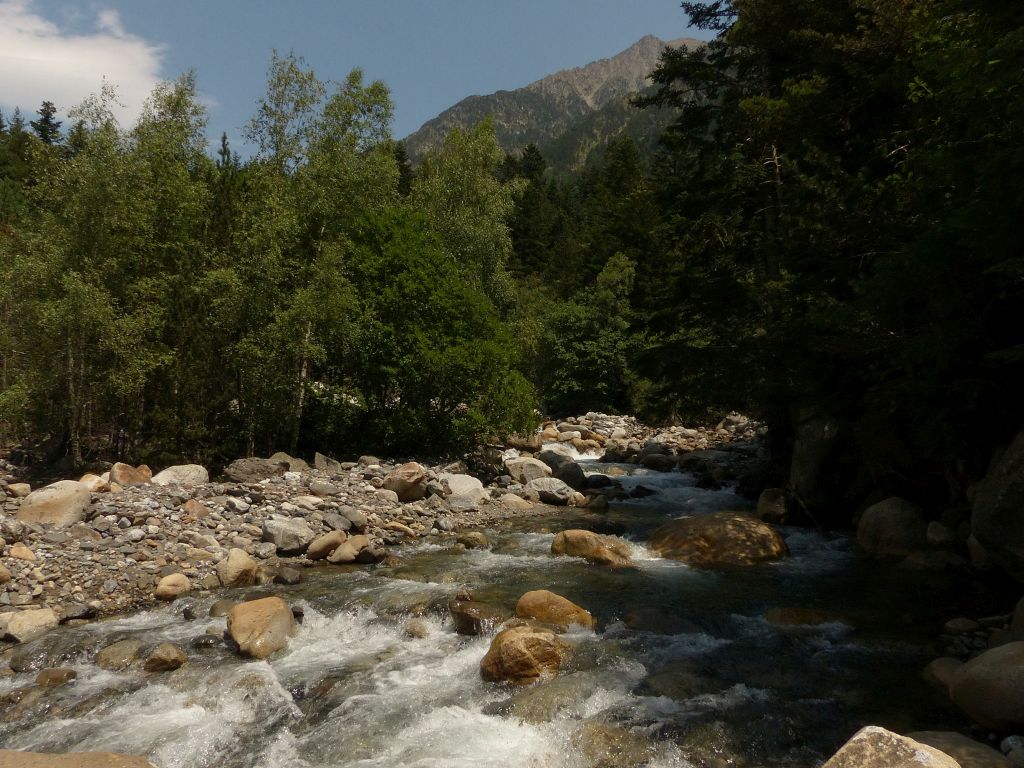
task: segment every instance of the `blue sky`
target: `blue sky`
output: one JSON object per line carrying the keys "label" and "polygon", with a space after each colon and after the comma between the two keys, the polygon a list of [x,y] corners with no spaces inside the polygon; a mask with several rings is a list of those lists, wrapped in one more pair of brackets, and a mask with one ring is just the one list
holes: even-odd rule
{"label": "blue sky", "polygon": [[125,106],[118,116],[129,124],[155,81],[195,68],[202,95],[209,105],[211,138],[225,130],[236,144],[262,90],[271,50],[301,54],[322,79],[342,79],[352,67],[362,67],[368,79],[382,79],[390,86],[396,107],[394,134],[400,138],[464,96],[519,87],[555,71],[616,54],[647,33],[666,39],[693,35],[677,0],[434,0],[367,0],[357,1],[303,0],[99,0],[93,3],[64,0],[0,0],[0,106],[6,114],[16,104],[31,113],[43,99],[53,100],[63,110],[97,88],[103,76],[116,83]]}

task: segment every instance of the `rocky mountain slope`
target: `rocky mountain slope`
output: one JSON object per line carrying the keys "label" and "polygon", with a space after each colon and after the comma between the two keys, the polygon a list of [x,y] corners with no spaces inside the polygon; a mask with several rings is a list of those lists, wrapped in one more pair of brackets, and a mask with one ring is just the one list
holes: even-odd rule
{"label": "rocky mountain slope", "polygon": [[493,117],[498,138],[503,148],[510,152],[535,142],[553,167],[564,170],[582,168],[591,152],[627,132],[643,144],[649,142],[668,118],[656,110],[638,110],[629,106],[629,98],[649,85],[647,75],[655,68],[663,48],[701,45],[701,40],[679,39],[666,42],[649,34],[618,55],[579,67],[558,72],[519,89],[482,96],[470,96],[438,115],[406,138],[408,152],[415,163],[430,150],[440,145],[452,128],[472,126],[489,116]]}

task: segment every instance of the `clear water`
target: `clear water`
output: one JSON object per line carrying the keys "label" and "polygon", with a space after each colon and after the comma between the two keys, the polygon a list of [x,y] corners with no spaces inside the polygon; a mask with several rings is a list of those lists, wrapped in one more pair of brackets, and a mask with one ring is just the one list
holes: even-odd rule
{"label": "clear water", "polygon": [[[875,723],[900,731],[960,725],[949,705],[920,681],[919,670],[939,651],[933,644],[942,621],[978,599],[956,579],[910,573],[858,558],[848,538],[795,529],[785,531],[792,558],[748,569],[702,571],[652,556],[643,543],[657,525],[669,518],[744,505],[732,492],[699,490],[685,474],[641,472],[622,480],[658,491],[599,515],[577,510],[488,530],[493,549],[461,551],[426,543],[401,551],[401,566],[312,570],[301,585],[274,590],[305,609],[305,622],[287,650],[262,663],[238,658],[222,647],[197,651],[188,641],[208,630],[222,631],[224,619],[184,620],[174,606],[53,633],[36,642],[34,649],[78,670],[77,682],[15,703],[10,692],[33,683],[34,671],[1,680],[0,745],[42,751],[107,750],[147,755],[160,768],[323,768],[338,766],[427,767],[806,766],[818,764],[861,725]],[[548,588],[588,608],[599,621],[599,632],[573,632],[576,656],[560,679],[520,692],[481,681],[478,667],[490,639],[457,636],[446,614],[447,601],[467,588],[479,599],[511,609],[523,591]],[[621,531],[634,543],[636,569],[610,571],[549,553],[554,532],[569,526]],[[96,649],[126,637],[179,643],[189,651],[189,663],[174,673],[105,672],[90,663]],[[827,623],[806,627],[775,627],[764,616],[778,606],[821,610]],[[426,623],[427,637],[409,638],[403,628],[412,616]],[[592,736],[594,727],[615,737],[608,743]],[[197,605],[204,617],[211,598]]]}

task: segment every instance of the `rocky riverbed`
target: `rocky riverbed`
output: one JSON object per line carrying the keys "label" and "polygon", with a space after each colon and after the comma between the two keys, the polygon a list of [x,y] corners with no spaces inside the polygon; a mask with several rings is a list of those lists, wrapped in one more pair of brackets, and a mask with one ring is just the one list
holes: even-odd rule
{"label": "rocky riverbed", "polygon": [[[147,758],[68,755],[69,765],[250,766],[336,765],[797,766],[817,764],[865,722],[878,722],[911,738],[876,727],[860,733],[827,765],[1018,766],[1024,756],[1019,708],[1023,609],[997,614],[998,598],[977,601],[950,542],[922,522],[919,510],[893,500],[862,514],[858,541],[784,525],[785,506],[778,492],[765,492],[755,507],[733,489],[761,458],[757,425],[735,414],[712,428],[650,430],[626,419],[592,414],[550,425],[514,446],[492,447],[470,476],[464,463],[431,466],[366,457],[345,463],[317,454],[310,463],[285,455],[235,461],[217,483],[189,464],[157,472],[125,465],[35,491],[5,478],[3,627],[7,668],[0,678],[0,745],[46,753],[110,749]],[[0,752],[0,765],[58,765],[54,758]]]}

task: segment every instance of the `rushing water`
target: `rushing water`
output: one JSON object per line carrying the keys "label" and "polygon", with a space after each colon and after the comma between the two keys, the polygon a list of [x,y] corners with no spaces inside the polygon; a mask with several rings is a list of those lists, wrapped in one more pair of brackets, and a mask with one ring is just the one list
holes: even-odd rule
{"label": "rushing water", "polygon": [[[493,549],[462,551],[425,543],[402,551],[400,566],[336,568],[308,572],[303,584],[274,591],[305,609],[304,623],[287,650],[264,662],[239,659],[222,646],[200,649],[190,646],[193,637],[223,630],[224,619],[184,620],[179,605],[53,632],[28,649],[78,671],[76,682],[44,693],[30,693],[0,712],[0,745],[42,751],[104,750],[145,754],[160,768],[315,768],[331,766],[531,766],[814,766],[862,724],[875,723],[903,731],[957,725],[955,713],[918,678],[921,667],[937,653],[933,641],[941,622],[972,595],[957,592],[956,583],[859,559],[848,539],[797,529],[785,530],[792,558],[748,569],[700,570],[654,557],[642,544],[654,527],[669,518],[744,505],[732,492],[701,490],[680,473],[649,473],[625,466],[627,488],[643,485],[656,493],[598,515],[578,510],[487,531]],[[572,632],[577,651],[571,666],[555,681],[516,692],[481,681],[478,666],[490,639],[456,636],[446,613],[447,601],[461,590],[510,611],[523,591],[548,588],[588,608],[599,621],[599,632]],[[608,570],[549,554],[553,532],[571,526],[623,533],[634,542],[636,569]],[[96,649],[128,637],[178,643],[189,651],[189,663],[173,673],[106,672],[90,662]],[[780,627],[765,619],[772,608],[813,609],[822,612],[817,625]],[[0,680],[0,695],[31,684],[35,671]],[[411,617],[417,617],[427,636],[413,638],[404,630]],[[197,615],[205,618],[211,598],[197,603]]]}

